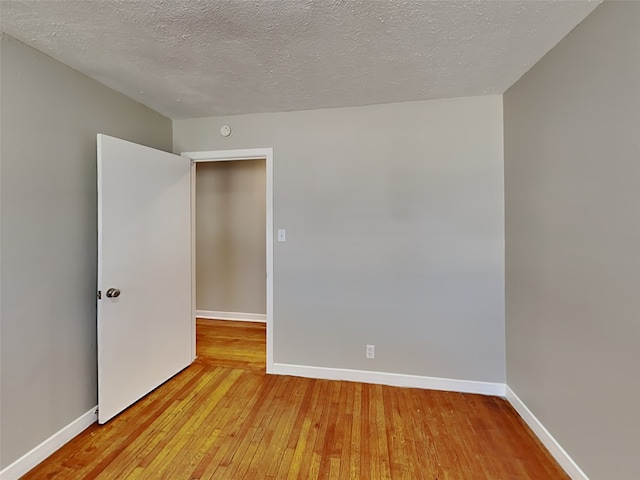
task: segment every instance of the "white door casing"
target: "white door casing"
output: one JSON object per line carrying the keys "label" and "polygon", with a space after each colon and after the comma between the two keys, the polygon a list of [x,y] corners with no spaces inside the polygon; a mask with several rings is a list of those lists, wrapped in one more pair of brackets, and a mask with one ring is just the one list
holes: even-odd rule
{"label": "white door casing", "polygon": [[[191,163],[189,159],[104,135],[98,135],[98,290],[102,293],[98,303],[98,422],[104,423],[189,365],[194,357],[193,342],[195,327],[192,314]],[[118,298],[107,298],[106,293],[110,288],[120,289]]]}
{"label": "white door casing", "polygon": [[[273,248],[274,226],[273,202],[274,154],[272,148],[255,148],[247,149],[182,152],[182,156],[193,162],[192,171],[193,192],[192,201],[192,211],[193,263],[193,315],[195,320],[196,311],[195,292],[195,187],[196,163],[209,162],[265,159],[266,168],[266,281],[266,373],[274,373],[274,367],[274,255]],[[195,349],[195,335],[193,341]]]}

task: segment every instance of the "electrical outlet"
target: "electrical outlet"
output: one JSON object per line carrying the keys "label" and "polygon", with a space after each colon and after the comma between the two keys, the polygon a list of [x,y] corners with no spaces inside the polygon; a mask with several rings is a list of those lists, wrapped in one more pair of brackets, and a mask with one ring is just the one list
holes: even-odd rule
{"label": "electrical outlet", "polygon": [[374,359],[375,357],[375,345],[366,345],[366,358],[370,359]]}

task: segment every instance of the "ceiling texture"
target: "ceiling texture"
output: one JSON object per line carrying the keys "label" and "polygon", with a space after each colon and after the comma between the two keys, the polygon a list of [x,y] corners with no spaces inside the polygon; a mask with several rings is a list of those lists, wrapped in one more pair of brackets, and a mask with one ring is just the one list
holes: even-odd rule
{"label": "ceiling texture", "polygon": [[0,26],[5,33],[173,119],[236,114],[324,108],[503,93],[601,2],[590,0],[236,0],[0,0]]}

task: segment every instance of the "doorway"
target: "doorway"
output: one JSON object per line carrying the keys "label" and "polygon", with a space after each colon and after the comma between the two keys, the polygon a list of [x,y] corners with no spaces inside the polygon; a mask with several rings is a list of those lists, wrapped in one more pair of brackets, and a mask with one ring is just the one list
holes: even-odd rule
{"label": "doorway", "polygon": [[266,180],[265,159],[241,160],[219,162],[200,162],[196,164],[196,313],[198,318],[239,321],[266,322]]}
{"label": "doorway", "polygon": [[[192,309],[194,325],[192,354],[194,359],[196,354],[195,318],[207,316],[232,320],[266,321],[266,372],[271,374],[273,365],[273,153],[271,148],[259,149],[197,152],[181,153],[192,161],[191,172],[192,196]],[[253,186],[265,196],[257,204],[262,206],[262,219],[254,218],[255,222],[237,221],[237,215],[247,214],[252,215],[249,204],[257,202],[247,190],[253,182],[263,182]],[[265,254],[249,253],[255,258],[243,258],[244,250],[261,244]],[[204,216],[197,204],[204,201],[213,206],[215,211]],[[211,251],[203,250],[207,237],[217,239],[211,246]],[[235,240],[245,240],[244,248],[236,248],[231,244]],[[263,230],[263,238],[250,238],[260,234],[256,231],[256,222]],[[209,191],[209,195],[201,195],[203,188]],[[196,225],[202,226],[204,221],[204,231],[200,231]],[[196,257],[200,250],[198,261],[200,272],[196,264]],[[231,206],[227,204],[232,201],[237,204]],[[229,283],[223,285],[226,276]],[[218,189],[214,194],[211,189]]]}

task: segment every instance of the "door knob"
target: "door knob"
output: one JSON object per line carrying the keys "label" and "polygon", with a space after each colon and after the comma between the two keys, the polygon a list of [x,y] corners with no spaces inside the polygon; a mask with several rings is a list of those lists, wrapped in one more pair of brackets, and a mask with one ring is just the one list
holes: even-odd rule
{"label": "door knob", "polygon": [[119,289],[113,288],[109,288],[106,293],[106,296],[109,298],[115,298],[119,296],[121,292],[120,291]]}

